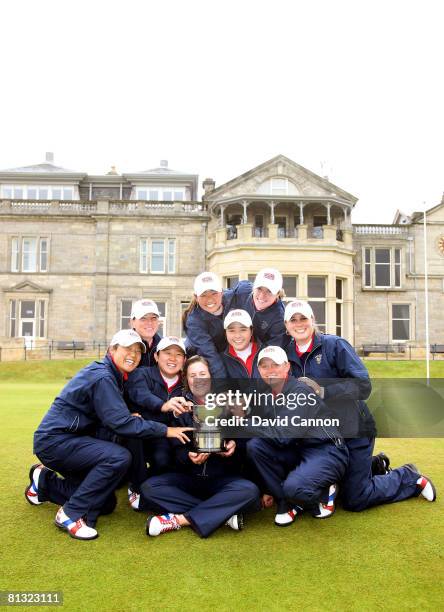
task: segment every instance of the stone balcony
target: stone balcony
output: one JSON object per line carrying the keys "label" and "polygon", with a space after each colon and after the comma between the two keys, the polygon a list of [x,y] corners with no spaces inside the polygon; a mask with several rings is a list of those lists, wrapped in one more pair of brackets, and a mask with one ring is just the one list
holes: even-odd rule
{"label": "stone balcony", "polygon": [[296,226],[293,230],[280,227],[276,224],[270,224],[266,227],[255,227],[249,223],[233,226],[218,227],[209,237],[209,249],[218,250],[228,248],[255,246],[265,247],[278,245],[283,246],[310,246],[319,247],[332,246],[345,249],[352,250],[352,228],[340,229],[336,226],[326,225],[314,227],[306,224]]}
{"label": "stone balcony", "polygon": [[99,216],[103,215],[112,216],[160,216],[208,218],[206,202],[190,201],[144,201],[122,200],[73,200],[67,201],[45,200],[10,200],[0,199],[0,216],[23,215],[66,216]]}

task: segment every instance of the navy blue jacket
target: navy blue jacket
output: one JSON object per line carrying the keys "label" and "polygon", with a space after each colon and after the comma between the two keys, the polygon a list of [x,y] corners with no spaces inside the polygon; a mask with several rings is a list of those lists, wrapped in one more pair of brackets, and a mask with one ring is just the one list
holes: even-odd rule
{"label": "navy blue jacket", "polygon": [[125,398],[131,411],[140,413],[144,419],[159,421],[166,424],[170,422],[170,417],[169,413],[162,413],[161,408],[164,403],[173,397],[178,397],[183,396],[183,389],[181,381],[169,392],[161,375],[160,370],[156,367],[138,368],[130,374],[125,384]]}
{"label": "navy blue jacket", "polygon": [[187,336],[186,342],[187,350],[190,354],[196,353],[206,358],[209,362],[211,375],[213,379],[224,379],[227,374],[225,367],[219,354],[224,351],[227,345],[223,322],[225,317],[231,309],[240,308],[236,303],[236,297],[238,293],[246,291],[244,285],[247,284],[251,294],[251,284],[247,281],[242,281],[233,289],[229,289],[223,290],[222,302],[223,310],[220,316],[209,313],[198,306],[198,305],[190,312],[184,325],[184,329]]}
{"label": "navy blue jacket", "polygon": [[157,367],[157,363],[154,357],[158,343],[160,342],[161,338],[159,334],[155,334],[150,348],[148,344],[144,339],[143,341],[146,348],[146,352],[142,354],[140,362],[138,367]]}
{"label": "navy blue jacket", "polygon": [[254,336],[263,344],[270,344],[272,340],[284,333],[285,329],[283,320],[284,316],[284,305],[280,299],[264,311],[257,311],[254,305],[252,294],[253,287],[250,281],[241,281],[234,289],[224,290],[222,299],[223,311],[219,316],[209,313],[197,306],[190,313],[184,326],[187,337],[186,343],[189,354],[196,353],[205,357],[209,362],[211,375],[214,381],[223,379],[228,375],[220,354],[226,349],[227,345],[223,321],[229,311],[235,309],[243,309],[249,312],[253,322]]}
{"label": "navy blue jacket", "polygon": [[[212,453],[210,455],[206,462],[201,465],[197,465],[192,462],[187,454],[190,452],[197,452],[192,442],[183,444],[177,439],[171,439],[170,442],[174,450],[177,471],[191,475],[214,478],[235,475],[239,475],[242,467],[242,460],[237,448],[231,457],[225,457]],[[184,413],[178,417],[173,419],[172,425],[178,427],[196,427],[196,423],[193,418],[192,413]],[[192,394],[186,393],[186,399],[194,402]],[[194,432],[186,432],[189,438]]]}
{"label": "navy blue jacket", "polygon": [[[339,446],[343,446],[343,440],[339,428],[333,424],[328,424],[327,419],[337,418],[326,403],[315,395],[314,391],[309,386],[290,375],[285,383],[281,393],[285,400],[271,399],[271,389],[262,380],[262,385],[259,389],[260,393],[264,394],[256,408],[256,412],[264,418],[272,419],[280,416],[281,421],[275,424],[271,421],[264,427],[252,427],[253,434],[274,439],[283,445],[294,444],[305,446],[315,446],[329,442]],[[305,422],[311,419],[322,419],[326,424],[320,424]],[[282,417],[288,417],[288,425],[282,425]],[[292,417],[296,417],[295,424],[291,422]]]}
{"label": "navy blue jacket", "polygon": [[99,426],[104,425],[120,436],[141,438],[150,437],[166,437],[167,429],[164,424],[147,421],[131,415],[123,397],[123,377],[107,354],[101,362],[97,361],[90,364],[77,373],[56,398],[40,424],[34,436],[34,449],[41,442],[51,436],[62,434],[89,435]]}
{"label": "navy blue jacket", "polygon": [[260,311],[256,309],[252,295],[253,289],[253,285],[248,281],[241,281],[238,285],[230,309],[241,309],[245,310],[250,314],[253,324],[254,337],[262,344],[267,345],[273,345],[281,335],[285,333],[284,316],[285,307],[283,302],[279,299],[266,309]]}
{"label": "navy blue jacket", "polygon": [[306,376],[315,380],[324,388],[324,399],[335,414],[339,415],[343,424],[342,429],[344,436],[349,437],[356,436],[360,437],[376,435],[376,429],[374,420],[364,400],[368,398],[371,392],[371,383],[367,369],[350,344],[344,339],[335,335],[321,334],[315,334],[313,348],[303,361],[297,355],[294,339],[287,335],[282,336],[280,345],[284,348],[291,363],[292,374],[296,377]]}

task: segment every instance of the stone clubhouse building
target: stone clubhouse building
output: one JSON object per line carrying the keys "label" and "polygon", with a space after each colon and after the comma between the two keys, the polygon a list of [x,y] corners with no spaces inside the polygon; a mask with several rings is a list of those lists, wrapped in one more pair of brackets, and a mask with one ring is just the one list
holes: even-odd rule
{"label": "stone clubhouse building", "polygon": [[[212,179],[203,180],[203,198],[198,198],[198,176],[170,169],[166,160],[152,170],[120,174],[113,168],[105,175],[91,175],[55,166],[52,154],[47,154],[45,163],[0,171],[0,347],[41,346],[51,342],[105,343],[118,328],[128,326],[132,302],[145,296],[156,300],[161,312],[163,333],[182,334],[181,316],[191,297],[194,277],[207,268],[221,275],[227,288],[241,280],[253,279],[259,268],[274,265],[283,273],[285,295],[309,300],[321,330],[346,337],[357,349],[386,345],[393,351],[417,350],[425,346],[424,253],[423,213],[407,216],[397,210],[392,224],[352,224],[356,197],[281,154],[218,187]],[[426,212],[427,237],[430,343],[444,345],[444,200]]]}

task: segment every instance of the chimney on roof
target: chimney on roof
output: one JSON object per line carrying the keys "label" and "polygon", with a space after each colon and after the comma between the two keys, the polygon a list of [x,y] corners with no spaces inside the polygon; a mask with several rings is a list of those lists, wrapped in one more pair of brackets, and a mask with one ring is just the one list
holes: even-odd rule
{"label": "chimney on roof", "polygon": [[166,168],[164,169],[168,168],[168,160],[160,160],[160,167],[162,168]]}
{"label": "chimney on roof", "polygon": [[207,195],[211,193],[215,188],[215,181],[211,178],[207,178],[203,181],[202,186],[204,190],[204,194]]}
{"label": "chimney on roof", "polygon": [[111,166],[111,170],[106,174],[109,175],[118,175],[118,173],[116,169],[116,166]]}
{"label": "chimney on roof", "polygon": [[53,164],[54,162],[54,153],[52,152],[46,152],[45,155],[45,159],[47,163],[49,163]]}

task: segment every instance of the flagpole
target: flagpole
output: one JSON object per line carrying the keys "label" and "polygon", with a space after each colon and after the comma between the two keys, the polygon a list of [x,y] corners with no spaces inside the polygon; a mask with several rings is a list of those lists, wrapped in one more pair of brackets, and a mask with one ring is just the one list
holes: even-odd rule
{"label": "flagpole", "polygon": [[427,242],[426,219],[426,203],[424,202],[423,224],[424,242],[424,264],[425,286],[425,291],[424,295],[425,301],[425,321],[426,343],[426,372],[427,384],[429,383],[430,375],[430,355],[429,332],[429,322],[428,299],[428,278],[427,255]]}

